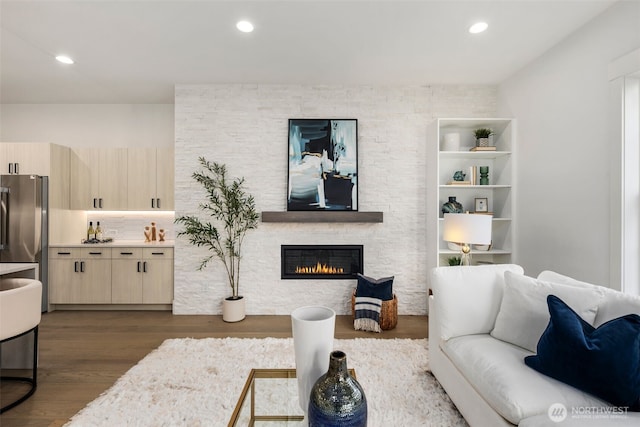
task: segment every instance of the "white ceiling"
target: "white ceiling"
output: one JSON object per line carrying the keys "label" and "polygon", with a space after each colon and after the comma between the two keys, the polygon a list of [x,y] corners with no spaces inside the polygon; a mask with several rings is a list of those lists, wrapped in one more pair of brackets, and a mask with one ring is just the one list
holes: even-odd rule
{"label": "white ceiling", "polygon": [[[604,11],[614,0],[521,1],[420,1],[323,0],[193,1],[106,1],[84,0],[66,1],[0,0],[0,102],[5,103],[173,103],[174,83],[199,83],[374,84],[378,85],[413,84],[497,84]],[[468,34],[467,27],[476,20],[485,20],[490,26],[487,32],[477,35]],[[256,27],[252,34],[243,34],[234,29],[238,19],[250,19]],[[53,58],[63,52],[77,61],[71,66],[58,63]]]}

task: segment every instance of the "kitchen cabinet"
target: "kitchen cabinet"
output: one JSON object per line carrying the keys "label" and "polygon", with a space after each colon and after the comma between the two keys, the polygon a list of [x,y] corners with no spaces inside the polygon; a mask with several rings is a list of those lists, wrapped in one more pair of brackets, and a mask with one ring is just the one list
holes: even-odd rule
{"label": "kitchen cabinet", "polygon": [[127,187],[128,183],[127,170],[127,148],[75,148],[71,150],[70,161],[70,205],[71,209],[88,210],[127,210]]}
{"label": "kitchen cabinet", "polygon": [[0,143],[0,174],[8,174],[37,175],[49,177],[49,208],[69,209],[69,190],[70,148],[48,143]]}
{"label": "kitchen cabinet", "polygon": [[62,309],[67,305],[99,304],[102,310],[124,304],[131,306],[138,305],[141,310],[147,307],[167,309],[173,303],[173,247],[151,245],[139,246],[108,246],[98,245],[89,247],[72,245],[67,247],[50,247],[49,268],[50,303],[53,309]]}
{"label": "kitchen cabinet", "polygon": [[45,143],[3,143],[1,148],[0,157],[2,159],[1,166],[2,164],[1,174],[24,174],[22,175],[35,174],[42,175],[45,170],[48,176],[49,165],[48,148],[49,144]]}
{"label": "kitchen cabinet", "polygon": [[111,303],[111,248],[84,248],[63,247],[59,248],[52,248],[50,252],[49,279],[50,304],[100,304]]}
{"label": "kitchen cabinet", "polygon": [[127,153],[128,176],[127,205],[129,210],[174,210],[174,150],[170,148],[128,148]]}
{"label": "kitchen cabinet", "polygon": [[173,299],[173,248],[120,248],[114,249],[112,263],[112,303],[117,304],[171,304]]}
{"label": "kitchen cabinet", "polygon": [[142,248],[116,248],[113,252],[113,257],[111,265],[112,271],[112,298],[111,302],[115,304],[120,303],[124,304],[133,303],[142,303],[143,297],[143,292],[142,283],[143,279],[142,270]]}
{"label": "kitchen cabinet", "polygon": [[174,260],[173,253],[173,249],[165,248],[161,249],[157,248],[143,248],[143,304],[171,304],[173,301],[173,266]]}

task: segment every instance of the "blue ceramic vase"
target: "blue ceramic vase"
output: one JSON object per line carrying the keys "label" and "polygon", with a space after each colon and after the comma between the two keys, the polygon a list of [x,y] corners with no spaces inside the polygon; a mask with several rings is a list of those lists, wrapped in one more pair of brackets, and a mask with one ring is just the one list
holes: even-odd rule
{"label": "blue ceramic vase", "polygon": [[456,197],[453,196],[449,196],[448,202],[445,202],[442,206],[442,212],[443,214],[450,213],[463,213],[463,207],[461,203],[456,200]]}
{"label": "blue ceramic vase", "polygon": [[360,384],[348,373],[346,354],[341,351],[333,351],[330,355],[329,370],[315,382],[311,392],[308,411],[308,427],[363,427],[367,425],[367,406],[366,397]]}

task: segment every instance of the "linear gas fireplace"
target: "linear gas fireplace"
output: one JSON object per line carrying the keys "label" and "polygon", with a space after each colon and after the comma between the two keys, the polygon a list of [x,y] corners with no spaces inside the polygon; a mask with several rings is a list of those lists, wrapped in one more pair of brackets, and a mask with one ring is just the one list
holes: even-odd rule
{"label": "linear gas fireplace", "polygon": [[281,279],[350,279],[357,278],[357,273],[363,273],[363,245],[281,245]]}

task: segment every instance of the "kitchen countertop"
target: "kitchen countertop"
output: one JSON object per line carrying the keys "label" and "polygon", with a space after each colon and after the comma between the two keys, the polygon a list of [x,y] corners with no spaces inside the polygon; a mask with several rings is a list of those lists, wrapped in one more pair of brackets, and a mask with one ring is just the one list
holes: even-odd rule
{"label": "kitchen countertop", "polygon": [[32,270],[36,270],[37,272],[38,267],[38,263],[0,263],[0,275],[10,274],[25,271]]}
{"label": "kitchen countertop", "polygon": [[105,243],[99,243],[91,244],[79,243],[57,244],[51,244],[48,246],[53,248],[66,247],[81,248],[102,247],[163,247],[172,248],[176,245],[174,240],[168,240],[164,242],[145,242],[141,240],[114,240],[113,242]]}

